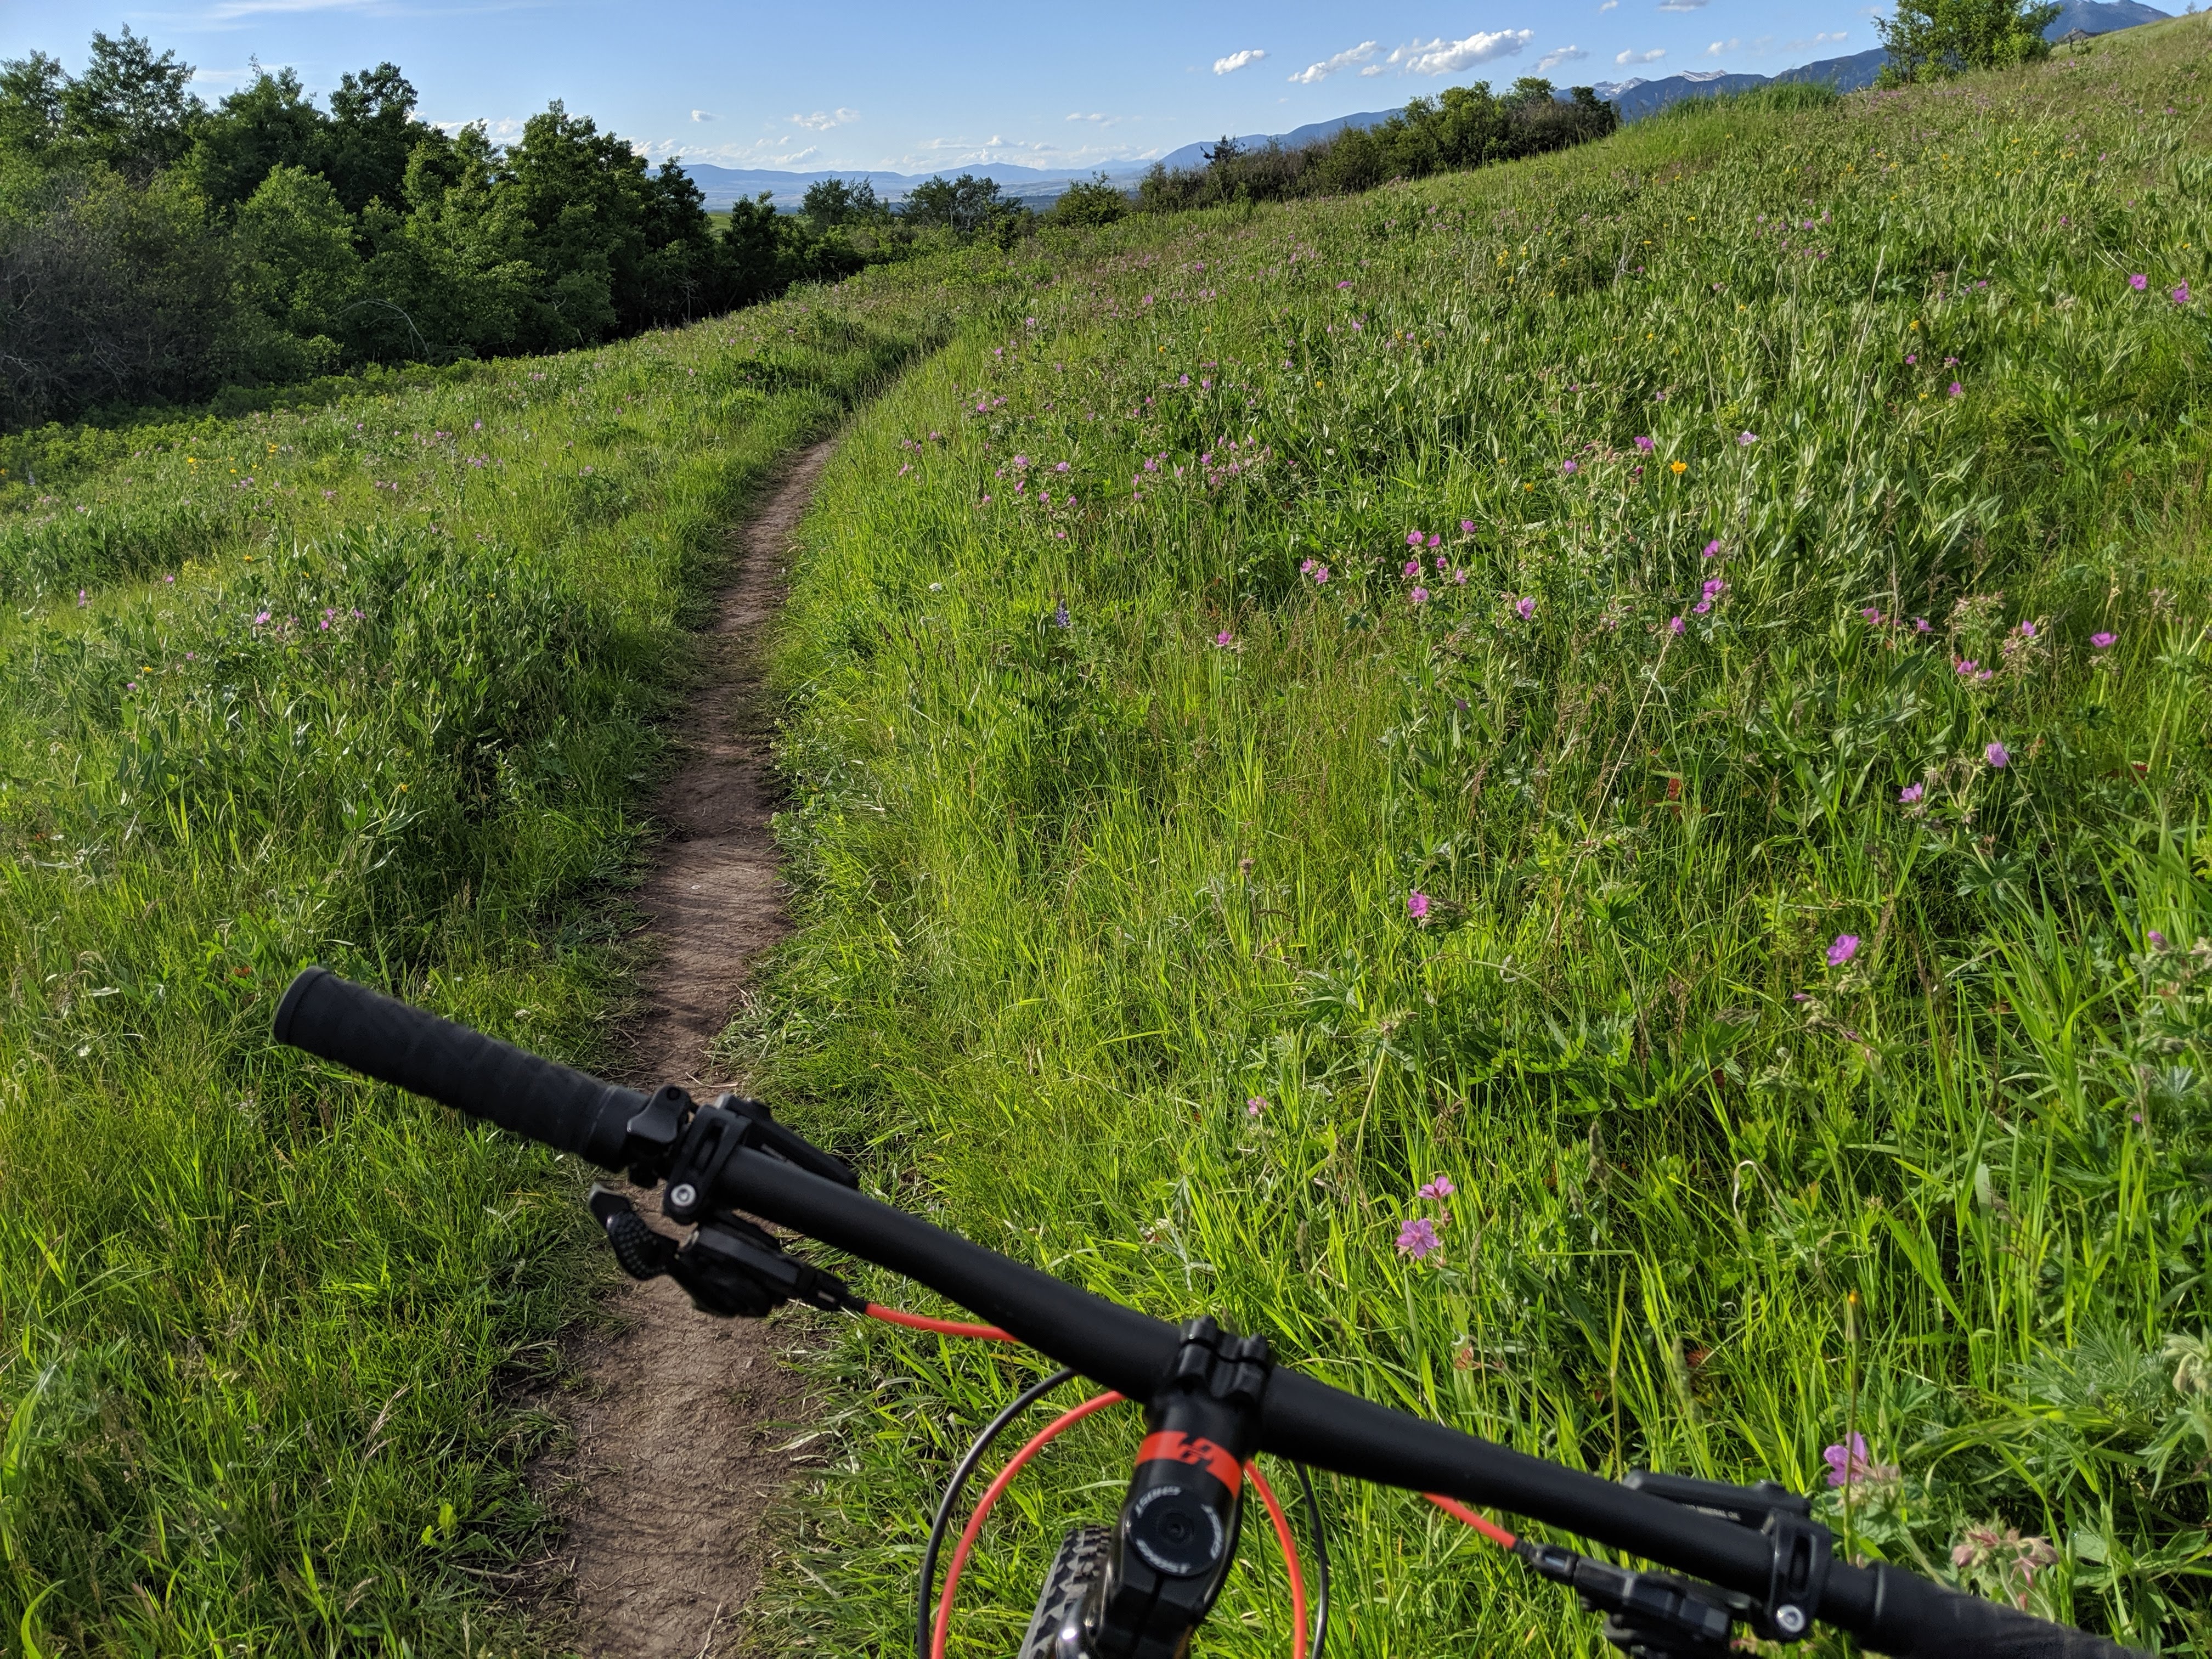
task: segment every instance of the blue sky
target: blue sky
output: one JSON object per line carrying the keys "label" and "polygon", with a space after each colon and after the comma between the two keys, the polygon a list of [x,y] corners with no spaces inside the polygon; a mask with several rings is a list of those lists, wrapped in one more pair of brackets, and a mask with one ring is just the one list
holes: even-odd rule
{"label": "blue sky", "polygon": [[1390,107],[1449,85],[1543,73],[1562,84],[1712,69],[1768,71],[1878,45],[1865,0],[1391,0],[1361,4],[1287,0],[1248,9],[1131,0],[1121,4],[729,3],[628,0],[160,0],[149,6],[9,0],[0,5],[0,57],[40,48],[78,68],[91,32],[128,25],[199,67],[202,95],[219,98],[260,64],[294,66],[318,93],[346,71],[390,58],[419,87],[425,118],[451,123],[482,118],[503,135],[556,97],[657,156],[802,171],[842,167],[923,172],[989,161],[1070,168],[1137,160],[1225,131],[1271,132],[1356,111]]}

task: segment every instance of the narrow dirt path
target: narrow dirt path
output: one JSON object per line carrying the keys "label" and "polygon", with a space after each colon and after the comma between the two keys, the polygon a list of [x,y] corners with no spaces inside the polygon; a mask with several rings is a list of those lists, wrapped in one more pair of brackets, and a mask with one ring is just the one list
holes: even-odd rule
{"label": "narrow dirt path", "polygon": [[[561,1549],[576,1607],[578,1648],[592,1659],[712,1659],[735,1650],[735,1617],[760,1581],[763,1512],[793,1477],[791,1457],[773,1449],[771,1428],[797,1415],[798,1392],[763,1326],[702,1316],[669,1279],[623,1288],[611,1307],[620,1328],[572,1356],[587,1384],[562,1403],[576,1443],[559,1502],[569,1517]],[[669,835],[638,897],[657,956],[643,980],[644,1004],[626,1034],[635,1048],[628,1080],[639,1086],[678,1080],[703,1097],[734,1083],[714,1073],[708,1052],[744,999],[750,957],[787,934],[771,833],[773,714],[763,681],[764,635],[781,599],[788,545],[832,447],[825,441],[804,453],[738,532],[737,568],[706,640],[706,682],[678,730],[684,757],[655,807]]]}

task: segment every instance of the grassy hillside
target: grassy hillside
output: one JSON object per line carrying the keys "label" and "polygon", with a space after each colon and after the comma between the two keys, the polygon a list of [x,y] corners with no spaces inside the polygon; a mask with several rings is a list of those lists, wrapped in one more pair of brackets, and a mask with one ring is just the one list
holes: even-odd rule
{"label": "grassy hillside", "polygon": [[[1641,1465],[1815,1488],[1850,1545],[2153,1644],[2206,1641],[2212,991],[2205,488],[2211,400],[2207,27],[2188,18],[2020,75],[1808,108],[1698,105],[1566,156],[1321,204],[1123,227],[1101,272],[1047,294],[999,337],[958,342],[859,417],[815,517],[781,659],[801,708],[785,753],[803,805],[786,823],[807,921],[741,1054],[818,1130],[862,1142],[882,1187],[983,1240],[1164,1315],[1215,1309],[1331,1382],[1609,1474]],[[866,1331],[838,1337],[840,1462],[799,1506],[805,1530],[768,1630],[775,1650],[896,1651],[929,1495],[974,1425],[1029,1374],[1008,1358]],[[1331,1482],[1343,1654],[1594,1650],[1592,1624],[1413,1502]],[[1010,1651],[1060,1522],[1109,1513],[1134,1431],[1105,1419],[1053,1454],[985,1547],[957,1652]],[[1281,1651],[1280,1573],[1251,1540],[1206,1650]],[[1857,1432],[1869,1458],[1832,1489],[1823,1451]]]}
{"label": "grassy hillside", "polygon": [[686,659],[680,629],[723,559],[723,532],[781,453],[823,431],[992,291],[951,268],[838,290],[601,350],[479,368],[252,417],[17,440],[0,510],[0,1622],[28,1653],[474,1653],[514,1650],[514,1633],[486,1597],[540,1523],[520,1465],[549,1426],[515,1401],[514,1382],[554,1363],[550,1337],[587,1307],[585,1279],[602,1266],[569,1170],[398,1095],[330,1084],[267,1043],[275,994],[303,961],[328,960],[538,1048],[619,1067],[604,1020],[622,988],[618,921],[607,895],[638,852],[634,812]]}

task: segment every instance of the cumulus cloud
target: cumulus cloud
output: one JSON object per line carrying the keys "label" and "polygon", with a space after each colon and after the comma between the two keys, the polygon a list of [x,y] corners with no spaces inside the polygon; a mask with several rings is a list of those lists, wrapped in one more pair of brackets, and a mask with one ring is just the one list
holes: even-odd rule
{"label": "cumulus cloud", "polygon": [[1288,77],[1291,82],[1309,85],[1317,83],[1334,73],[1368,62],[1377,50],[1377,42],[1368,40],[1352,48],[1311,64],[1304,70]]}
{"label": "cumulus cloud", "polygon": [[1359,75],[1363,77],[1370,77],[1384,73],[1384,65],[1378,64],[1370,64],[1359,70]]}
{"label": "cumulus cloud", "polygon": [[789,118],[793,124],[811,131],[823,131],[860,119],[860,112],[853,109],[840,107],[831,112],[817,111],[810,114],[793,114]]}
{"label": "cumulus cloud", "polygon": [[1537,68],[1540,71],[1548,71],[1562,64],[1584,59],[1590,54],[1578,46],[1571,45],[1552,50],[1538,59]]}
{"label": "cumulus cloud", "polygon": [[695,123],[702,123],[710,122],[718,118],[714,113],[702,110],[694,109],[690,113],[690,119]]}
{"label": "cumulus cloud", "polygon": [[1620,3],[1620,0],[1603,0],[1598,9],[1601,15],[1616,9]]}
{"label": "cumulus cloud", "polygon": [[1441,37],[1425,43],[1417,41],[1395,50],[1387,62],[1402,65],[1410,73],[1435,76],[1454,73],[1492,58],[1520,53],[1534,37],[1532,29],[1479,32],[1462,40],[1451,40]]}
{"label": "cumulus cloud", "polygon": [[1708,57],[1717,57],[1727,52],[1737,51],[1741,46],[1740,39],[1732,38],[1725,41],[1716,40],[1709,46],[1705,55]]}
{"label": "cumulus cloud", "polygon": [[1244,49],[1215,60],[1212,70],[1217,76],[1230,74],[1265,58],[1268,55],[1264,49]]}
{"label": "cumulus cloud", "polygon": [[1664,49],[1654,49],[1639,53],[1632,50],[1623,51],[1616,56],[1615,61],[1618,65],[1640,64],[1656,63],[1664,58],[1666,52]]}

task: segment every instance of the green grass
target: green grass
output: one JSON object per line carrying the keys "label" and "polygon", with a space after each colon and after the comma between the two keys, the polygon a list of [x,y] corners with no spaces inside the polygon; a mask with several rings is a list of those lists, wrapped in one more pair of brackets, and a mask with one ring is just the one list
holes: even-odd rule
{"label": "green grass", "polygon": [[[1644,1466],[1816,1487],[1852,1549],[2002,1588],[1978,1525],[2047,1540],[2057,1559],[2021,1589],[2037,1607],[2169,1650],[2205,1644],[2212,1377],[2202,1360],[2212,1215],[2212,860],[2205,480],[2212,457],[2206,25],[2189,18],[2021,74],[1812,107],[1700,105],[1568,155],[1327,203],[1118,228],[1095,275],[1073,274],[997,335],[968,334],[858,416],[811,520],[779,659],[798,708],[783,752],[799,799],[783,825],[805,924],[732,1052],[811,1129],[857,1149],[881,1191],[1073,1280],[1168,1316],[1209,1309],[1275,1340],[1285,1360],[1362,1394],[1607,1474]],[[838,1331],[818,1361],[836,1392],[835,1466],[793,1505],[794,1548],[763,1611],[771,1650],[898,1651],[929,1497],[974,1425],[1029,1375],[1018,1362],[891,1333]],[[1330,1481],[1343,1654],[1597,1650],[1594,1623],[1410,1499]],[[1061,1526],[1111,1513],[1135,1429],[1108,1418],[1048,1455],[986,1541],[954,1651],[1010,1651]],[[1208,1653],[1281,1651],[1286,1596],[1256,1536],[1202,1644]],[[1828,1492],[1822,1451],[1856,1430],[1898,1474]],[[1443,1249],[1416,1261],[1396,1241],[1425,1217]],[[1400,572],[1418,530],[1427,599]]]}
{"label": "green grass", "polygon": [[542,1652],[496,1592],[544,1534],[522,1464],[552,1428],[521,1387],[557,1368],[555,1334],[587,1313],[604,1267],[569,1166],[393,1092],[342,1085],[269,1044],[274,996],[301,963],[323,960],[539,1048],[619,1067],[610,1024],[625,987],[617,889],[641,853],[635,803],[659,766],[658,730],[688,672],[684,635],[724,562],[726,531],[781,455],[830,428],[1008,279],[1000,260],[966,271],[955,261],[588,353],[480,368],[228,422],[209,418],[15,440],[0,526],[0,1644],[40,1654]]}

